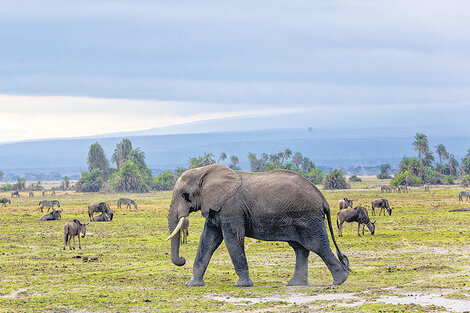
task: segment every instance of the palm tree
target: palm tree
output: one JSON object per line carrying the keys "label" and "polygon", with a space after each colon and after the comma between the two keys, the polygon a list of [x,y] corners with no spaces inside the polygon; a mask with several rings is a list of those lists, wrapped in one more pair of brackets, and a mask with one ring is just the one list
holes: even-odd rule
{"label": "palm tree", "polygon": [[132,151],[132,144],[130,140],[125,138],[120,142],[120,143],[116,145],[116,149],[114,151],[111,161],[117,165],[118,171],[124,163],[128,158],[129,155]]}
{"label": "palm tree", "polygon": [[450,154],[449,162],[448,166],[449,164],[450,173],[452,176],[456,176],[457,172],[458,165],[459,165],[457,160],[455,159],[453,154]]}
{"label": "palm tree", "polygon": [[440,161],[441,164],[443,159],[445,160],[449,158],[449,155],[446,149],[445,145],[441,144],[440,144],[436,146],[435,145],[436,151],[437,155],[438,154]]}
{"label": "palm tree", "polygon": [[466,158],[470,159],[470,149],[467,150]]}
{"label": "palm tree", "polygon": [[222,162],[226,160],[227,158],[227,154],[224,152],[223,151],[220,155],[218,160],[217,163],[219,163],[219,161],[223,161]]}
{"label": "palm tree", "polygon": [[298,170],[302,162],[303,157],[301,153],[300,152],[296,152],[293,156],[292,159],[292,163],[293,163],[296,170]]}
{"label": "palm tree", "polygon": [[233,155],[230,158],[231,164],[235,170],[237,167],[238,169],[237,165],[239,162],[239,160],[237,156]]}
{"label": "palm tree", "polygon": [[216,162],[214,158],[214,154],[212,153],[208,153],[204,152],[204,154],[202,158],[203,161],[202,162],[203,166],[215,164]]}
{"label": "palm tree", "polygon": [[426,135],[421,133],[416,133],[415,138],[414,136],[415,140],[412,144],[415,148],[416,152],[417,150],[419,154],[419,159],[421,159],[421,155],[429,152],[429,145],[428,140]]}
{"label": "palm tree", "polygon": [[283,152],[284,159],[283,160],[285,159],[286,161],[289,160],[292,155],[292,151],[290,149],[286,148]]}
{"label": "palm tree", "polygon": [[100,144],[97,141],[96,143],[91,145],[89,149],[88,156],[88,160],[87,160],[89,171],[90,172],[94,169],[99,169],[105,172],[107,171],[109,167],[109,163],[105,156],[104,151]]}

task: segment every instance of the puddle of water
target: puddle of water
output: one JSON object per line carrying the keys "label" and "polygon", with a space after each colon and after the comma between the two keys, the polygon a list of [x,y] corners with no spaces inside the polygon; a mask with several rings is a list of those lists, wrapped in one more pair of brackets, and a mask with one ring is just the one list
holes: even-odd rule
{"label": "puddle of water", "polygon": [[431,305],[440,306],[454,312],[466,312],[470,311],[470,300],[461,300],[449,299],[442,296],[438,294],[418,294],[402,297],[394,296],[390,296],[382,297],[377,301],[395,305],[400,304],[416,304],[424,306]]}

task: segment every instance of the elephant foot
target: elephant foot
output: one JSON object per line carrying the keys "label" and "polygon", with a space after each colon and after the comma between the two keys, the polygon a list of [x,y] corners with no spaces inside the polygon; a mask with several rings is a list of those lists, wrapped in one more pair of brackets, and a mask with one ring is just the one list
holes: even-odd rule
{"label": "elephant foot", "polygon": [[338,273],[332,278],[334,278],[333,285],[339,285],[346,281],[349,275],[349,272],[345,271]]}
{"label": "elephant foot", "polygon": [[197,280],[193,278],[192,278],[184,285],[189,286],[205,286],[205,284],[203,280],[202,279],[198,280]]}
{"label": "elephant foot", "polygon": [[300,279],[296,278],[293,277],[288,281],[287,286],[308,286],[308,280],[304,279]]}
{"label": "elephant foot", "polygon": [[242,279],[240,278],[234,285],[234,286],[239,287],[249,287],[253,286],[253,284],[252,280],[248,278],[249,279]]}

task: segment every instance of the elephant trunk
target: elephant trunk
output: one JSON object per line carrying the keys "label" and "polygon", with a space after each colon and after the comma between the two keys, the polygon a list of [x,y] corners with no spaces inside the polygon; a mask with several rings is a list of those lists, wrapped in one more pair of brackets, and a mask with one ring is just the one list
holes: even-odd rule
{"label": "elephant trunk", "polygon": [[181,236],[181,232],[178,228],[182,228],[183,217],[178,220],[177,215],[178,217],[177,211],[170,208],[168,219],[168,224],[171,236],[167,239],[171,239],[171,259],[174,264],[178,266],[183,266],[186,262],[185,258],[179,256],[179,252]]}
{"label": "elephant trunk", "polygon": [[186,262],[185,258],[179,256],[180,238],[180,232],[179,232],[172,238],[171,239],[171,259],[174,264],[178,266],[183,266]]}

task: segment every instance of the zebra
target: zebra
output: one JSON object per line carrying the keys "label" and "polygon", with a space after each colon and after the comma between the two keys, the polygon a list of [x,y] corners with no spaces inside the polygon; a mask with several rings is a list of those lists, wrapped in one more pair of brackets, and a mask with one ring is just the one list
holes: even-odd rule
{"label": "zebra", "polygon": [[15,195],[18,199],[20,196],[19,191],[14,191],[13,193],[12,191],[11,197],[13,198]]}
{"label": "zebra", "polygon": [[57,205],[57,207],[60,207],[60,204],[58,200],[41,200],[39,203],[39,204],[41,207],[41,212],[43,212],[43,207],[47,207],[48,208],[47,213],[51,207],[54,212],[54,205]]}
{"label": "zebra", "polygon": [[31,191],[29,191],[29,195],[27,196],[31,197],[34,197],[34,193]]}
{"label": "zebra", "polygon": [[4,208],[8,202],[9,205],[10,203],[11,205],[11,200],[6,198],[1,198],[0,201],[1,204],[2,202],[3,206]]}
{"label": "zebra", "polygon": [[133,200],[126,198],[120,198],[117,203],[117,207],[120,208],[121,208],[121,204],[123,204],[127,205],[127,208],[130,209],[132,203],[133,206],[134,204],[135,209],[137,209],[137,205]]}

